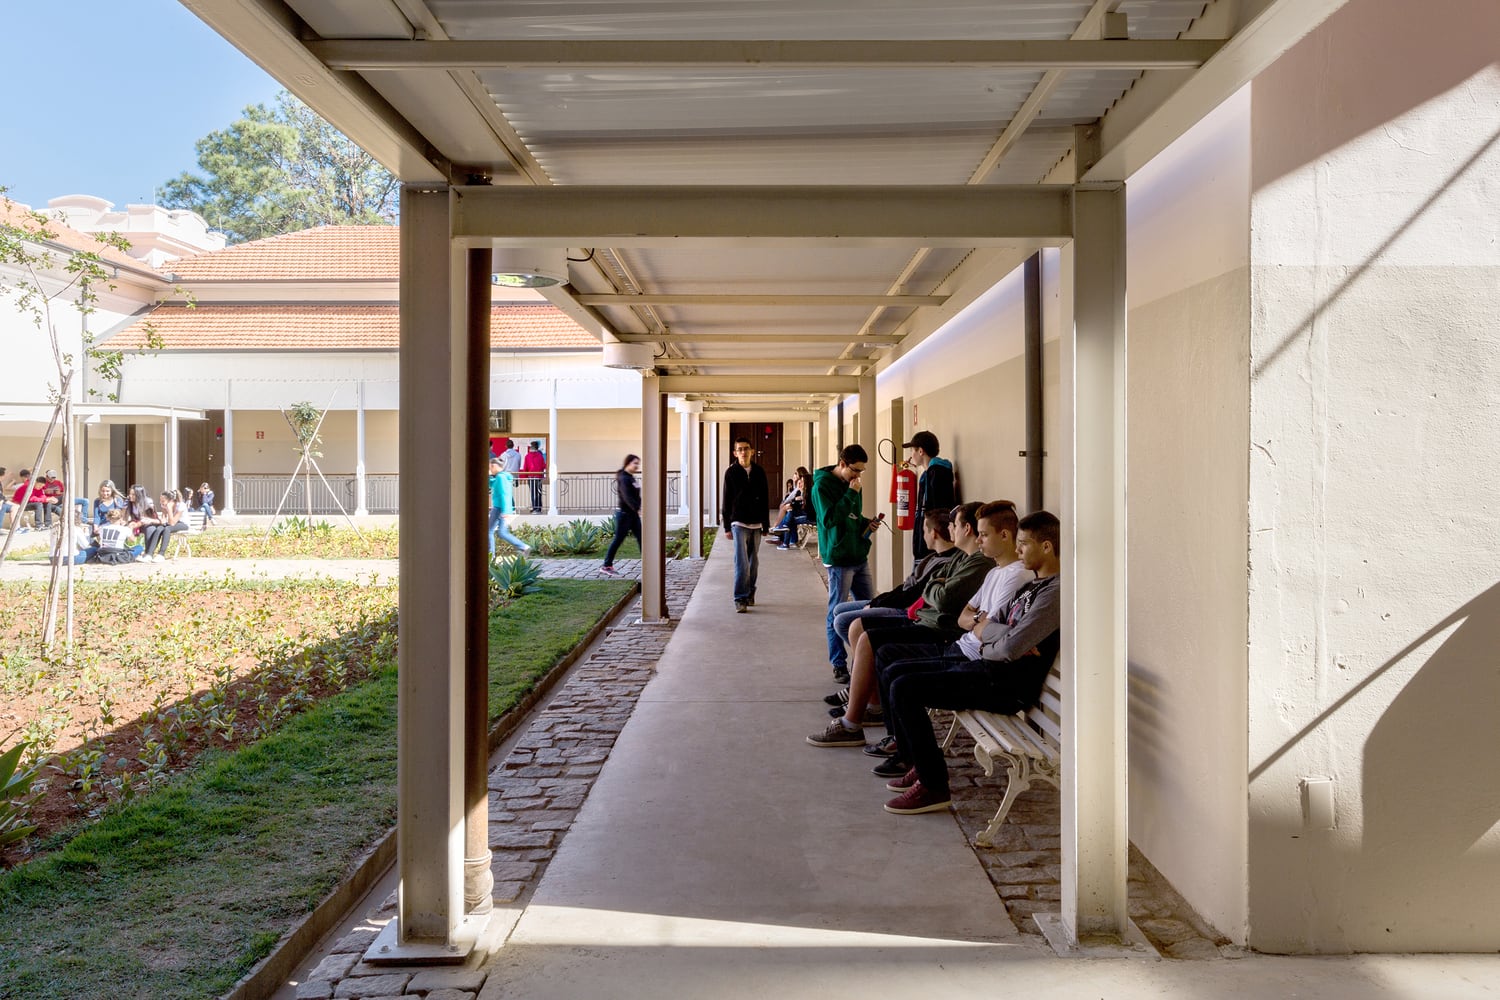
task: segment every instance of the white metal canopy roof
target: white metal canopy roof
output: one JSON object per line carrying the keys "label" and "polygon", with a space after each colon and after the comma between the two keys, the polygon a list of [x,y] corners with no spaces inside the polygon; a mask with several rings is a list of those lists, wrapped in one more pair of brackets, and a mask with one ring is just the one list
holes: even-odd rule
{"label": "white metal canopy roof", "polygon": [[[492,183],[500,190],[462,200],[476,235],[495,236],[497,245],[562,245],[570,248],[570,282],[548,298],[606,337],[655,343],[663,374],[862,374],[911,346],[1036,249],[1067,237],[1050,220],[1068,208],[1054,193],[1076,183],[1118,184],[1340,6],[1337,0],[609,0],[182,0],[188,6],[407,182]],[[511,188],[553,189],[532,201]]]}

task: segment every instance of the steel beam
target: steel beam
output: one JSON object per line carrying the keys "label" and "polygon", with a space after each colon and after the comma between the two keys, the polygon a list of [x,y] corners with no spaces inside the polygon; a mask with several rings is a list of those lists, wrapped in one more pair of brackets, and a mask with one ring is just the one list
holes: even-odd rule
{"label": "steel beam", "polygon": [[855,376],[789,375],[762,376],[756,375],[664,375],[654,380],[660,383],[660,392],[672,394],[701,393],[734,393],[747,395],[801,393],[856,393],[860,391],[861,378]]}
{"label": "steel beam", "polygon": [[539,40],[532,39],[440,41],[393,39],[331,39],[307,42],[308,49],[330,69],[359,72],[404,70],[505,69],[579,69],[651,72],[669,68],[704,69],[758,67],[825,67],[847,69],[976,67],[1039,70],[1066,69],[1110,70],[1177,69],[1199,67],[1219,48],[1215,40],[1146,39],[1130,40],[979,39],[825,40],[631,40],[595,39]]}
{"label": "steel beam", "polygon": [[849,334],[754,334],[668,333],[648,334],[622,333],[617,335],[617,339],[624,343],[717,344],[729,345],[733,344],[776,345],[797,346],[815,344],[867,345],[894,345],[902,342],[902,335]]}
{"label": "steel beam", "polygon": [[602,306],[674,305],[741,307],[778,307],[797,306],[830,307],[873,306],[897,308],[906,307],[940,306],[947,301],[947,295],[887,295],[879,294],[857,295],[817,294],[686,294],[642,293],[638,294],[574,294],[574,300],[584,305]]}
{"label": "steel beam", "polygon": [[846,247],[959,247],[1060,245],[1072,236],[1072,188],[1064,186],[686,186],[674,187],[594,186],[522,187],[471,186],[457,189],[453,236],[463,239],[494,239],[497,245],[525,247],[672,247],[691,240],[694,247],[785,246],[789,242]]}
{"label": "steel beam", "polygon": [[1122,182],[1285,53],[1293,45],[1343,6],[1348,0],[1213,0],[1185,34],[1187,38],[1214,36],[1228,41],[1198,70],[1147,72],[1101,119],[1101,156],[1081,177],[1086,182]]}

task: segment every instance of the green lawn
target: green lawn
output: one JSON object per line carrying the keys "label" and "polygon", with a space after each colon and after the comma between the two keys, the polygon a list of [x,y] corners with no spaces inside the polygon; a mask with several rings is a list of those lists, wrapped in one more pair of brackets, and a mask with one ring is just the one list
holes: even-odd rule
{"label": "green lawn", "polygon": [[[350,872],[358,859],[395,821],[396,668],[387,661],[372,680],[317,705],[253,746],[214,758],[156,794],[116,810],[71,840],[63,850],[4,874],[0,884],[0,994],[37,1000],[84,997],[199,998],[220,995],[273,947],[278,938]],[[557,581],[498,610],[491,617],[491,719],[501,716],[564,656],[629,588],[623,581]]]}

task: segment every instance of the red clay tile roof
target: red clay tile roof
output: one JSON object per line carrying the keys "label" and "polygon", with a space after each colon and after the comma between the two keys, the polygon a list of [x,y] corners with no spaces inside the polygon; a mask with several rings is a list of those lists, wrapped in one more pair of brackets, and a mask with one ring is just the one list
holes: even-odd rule
{"label": "red clay tile roof", "polygon": [[325,226],[234,245],[221,250],[170,260],[159,268],[182,282],[265,281],[328,281],[371,280],[395,282],[399,276],[399,227],[387,225]]}
{"label": "red clay tile roof", "polygon": [[[107,340],[109,350],[145,350],[148,324],[154,326],[167,351],[221,351],[254,350],[301,351],[336,350],[395,350],[398,346],[398,304],[276,304],[254,305],[206,304],[191,308],[179,303],[167,303]],[[596,348],[600,342],[549,303],[525,304],[506,303],[492,306],[492,346],[494,350]]]}
{"label": "red clay tile roof", "polygon": [[[45,227],[52,235],[48,239],[71,250],[99,253],[101,259],[128,266],[137,271],[147,275],[152,273],[148,265],[109,245],[101,242],[92,236],[71,228],[56,219],[48,219]],[[39,227],[30,210],[8,198],[0,197],[0,224],[10,225],[30,233],[36,233]]]}

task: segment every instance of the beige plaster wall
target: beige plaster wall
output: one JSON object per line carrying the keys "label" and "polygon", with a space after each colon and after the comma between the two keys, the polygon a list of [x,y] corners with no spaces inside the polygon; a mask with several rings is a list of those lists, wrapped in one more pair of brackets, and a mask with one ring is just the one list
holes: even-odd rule
{"label": "beige plaster wall", "polygon": [[1133,177],[1128,187],[1128,437],[1129,831],[1132,840],[1203,916],[1237,943],[1246,938],[1246,590],[1247,478],[1249,94],[1243,90]]}
{"label": "beige plaster wall", "polygon": [[[1253,95],[1250,545],[1250,941],[1256,948],[1281,952],[1494,950],[1500,935],[1500,730],[1494,721],[1500,700],[1500,596],[1495,498],[1500,491],[1500,127],[1500,6],[1486,0],[1363,0],[1349,5],[1254,82]],[[1299,790],[1303,779],[1332,780],[1335,826],[1317,825]]]}

